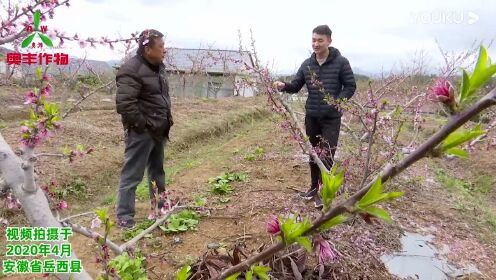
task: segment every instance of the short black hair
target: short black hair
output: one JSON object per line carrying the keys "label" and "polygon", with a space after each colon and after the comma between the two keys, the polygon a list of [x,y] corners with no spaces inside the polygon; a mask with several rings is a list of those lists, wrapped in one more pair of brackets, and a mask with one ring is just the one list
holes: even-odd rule
{"label": "short black hair", "polygon": [[315,33],[321,35],[326,35],[330,37],[332,36],[332,32],[328,25],[319,25],[313,29],[312,33]]}
{"label": "short black hair", "polygon": [[137,54],[142,55],[144,54],[144,50],[145,46],[153,47],[158,39],[162,38],[164,35],[160,32],[156,30],[152,29],[146,29],[140,33],[138,40],[138,45]]}

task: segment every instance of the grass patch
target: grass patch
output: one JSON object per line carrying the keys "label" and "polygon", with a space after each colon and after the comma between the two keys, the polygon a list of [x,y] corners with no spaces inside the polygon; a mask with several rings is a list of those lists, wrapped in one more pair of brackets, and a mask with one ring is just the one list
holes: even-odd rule
{"label": "grass patch", "polygon": [[78,177],[71,182],[65,185],[57,187],[54,191],[57,197],[61,199],[74,198],[78,200],[86,200],[90,198],[93,194],[89,192],[87,184],[84,180]]}
{"label": "grass patch", "polygon": [[148,183],[148,179],[146,178],[144,178],[142,182],[137,186],[136,195],[136,196],[138,200],[143,201],[150,198],[150,195]]}
{"label": "grass patch", "polygon": [[[141,222],[136,224],[136,225],[132,230],[124,231],[123,234],[123,241],[127,241],[131,239],[139,234],[143,231],[148,228],[155,223],[155,220],[145,220]],[[149,236],[144,236],[147,237],[151,237],[151,233]]]}
{"label": "grass patch", "polygon": [[470,183],[466,182],[455,177],[449,174],[444,170],[439,169],[436,173],[436,180],[440,183],[445,187],[451,190],[458,190],[465,194],[470,194],[470,192],[472,188]]}
{"label": "grass patch", "polygon": [[264,155],[265,153],[265,152],[264,148],[260,147],[257,147],[254,151],[245,155],[244,159],[248,161],[253,161],[258,158]]}
{"label": "grass patch", "polygon": [[194,211],[188,210],[184,210],[176,214],[172,214],[167,220],[167,224],[159,226],[165,233],[175,233],[184,232],[190,230],[196,230],[198,224],[200,219],[200,215]]}
{"label": "grass patch", "polygon": [[223,195],[231,193],[235,190],[234,189],[230,184],[232,182],[243,182],[247,181],[248,177],[245,173],[224,173],[216,177],[210,178],[209,177],[208,182],[210,186],[210,190],[209,190],[211,193]]}
{"label": "grass patch", "polygon": [[496,213],[493,212],[489,204],[490,203],[487,198],[487,194],[491,192],[495,179],[489,175],[476,175],[470,180],[472,183],[455,177],[451,175],[445,170],[440,169],[436,171],[436,180],[449,190],[450,190],[453,196],[453,208],[464,214],[469,215],[473,219],[490,227],[493,234],[495,233],[496,229]]}
{"label": "grass patch", "polygon": [[103,203],[105,205],[113,205],[117,203],[117,195],[113,194],[111,195],[109,195],[104,198]]}
{"label": "grass patch", "polygon": [[496,181],[494,177],[490,175],[479,175],[474,178],[474,190],[483,194],[488,194],[492,192],[494,184],[496,183]]}

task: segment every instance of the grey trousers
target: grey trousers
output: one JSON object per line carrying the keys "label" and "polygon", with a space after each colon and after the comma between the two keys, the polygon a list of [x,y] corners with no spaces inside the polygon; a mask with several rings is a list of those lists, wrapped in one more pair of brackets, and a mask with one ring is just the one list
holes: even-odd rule
{"label": "grey trousers", "polygon": [[[135,198],[137,186],[143,179],[145,169],[147,169],[148,181],[150,192],[150,198],[154,200],[156,190],[160,193],[165,190],[164,154],[164,146],[166,141],[155,141],[150,134],[146,131],[139,133],[131,129],[127,129],[125,139],[125,153],[123,166],[120,179],[117,208],[117,217],[119,222],[123,222],[134,221],[135,209]],[[158,189],[153,191],[152,184],[154,180]]]}

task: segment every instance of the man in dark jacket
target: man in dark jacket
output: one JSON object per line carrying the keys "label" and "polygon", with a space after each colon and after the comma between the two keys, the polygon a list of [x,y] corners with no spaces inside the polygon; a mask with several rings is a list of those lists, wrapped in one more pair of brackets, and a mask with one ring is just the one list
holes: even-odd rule
{"label": "man in dark jacket", "polygon": [[145,169],[147,169],[151,200],[155,199],[155,189],[151,186],[156,185],[159,194],[165,190],[164,153],[164,145],[169,136],[169,131],[172,125],[171,104],[168,85],[165,75],[165,67],[163,63],[166,52],[164,45],[163,34],[153,29],[149,29],[142,32],[139,37],[137,54],[121,66],[116,76],[117,89],[116,104],[117,112],[121,115],[125,133],[125,157],[120,179],[117,211],[118,225],[124,228],[132,228],[135,223],[134,219],[135,211],[135,194],[137,186],[143,179]]}
{"label": "man in dark jacket", "polygon": [[[306,133],[313,147],[318,147],[317,151],[327,168],[331,168],[333,164],[333,159],[338,142],[342,114],[336,105],[341,101],[351,98],[354,94],[356,87],[354,76],[348,60],[342,56],[336,48],[330,47],[332,31],[327,25],[321,25],[314,28],[312,36],[312,46],[314,53],[302,63],[294,78],[290,83],[286,83],[278,81],[274,83],[278,90],[296,94],[306,84],[308,91],[308,96],[305,107],[306,111],[305,120]],[[300,193],[301,197],[308,200],[314,199],[316,208],[322,208],[322,203],[318,193],[318,187],[321,182],[321,173],[316,163],[310,157],[311,185],[309,191]]]}

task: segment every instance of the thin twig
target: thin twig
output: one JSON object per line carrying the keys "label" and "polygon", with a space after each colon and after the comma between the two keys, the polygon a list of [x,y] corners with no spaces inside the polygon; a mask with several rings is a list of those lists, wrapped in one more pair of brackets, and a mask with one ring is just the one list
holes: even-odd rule
{"label": "thin twig", "polygon": [[371,154],[374,136],[376,131],[377,125],[378,112],[374,112],[374,119],[373,128],[369,135],[368,148],[367,155],[364,172],[364,176],[360,185],[361,189],[365,184],[370,172],[369,167],[372,152]]}
{"label": "thin twig", "polygon": [[105,88],[114,82],[112,81],[111,81],[106,84],[96,88],[91,92],[84,96],[79,100],[67,111],[66,111],[62,117],[62,119],[66,118],[75,108],[85,100],[95,93],[99,91],[100,89]]}
{"label": "thin twig", "polygon": [[[470,142],[469,146],[472,146],[481,141],[485,138],[486,138],[488,133],[486,133],[484,134],[477,137],[477,138]],[[496,118],[486,129],[489,133],[489,130],[493,129],[496,125]]]}
{"label": "thin twig", "polygon": [[95,212],[91,211],[93,212],[87,212],[74,215],[64,218],[58,221],[61,223],[65,222],[71,219],[79,217],[88,215],[93,214],[95,214]]}
{"label": "thin twig", "polygon": [[40,157],[66,157],[66,155],[62,154],[46,153],[41,153],[37,154],[35,154],[32,156],[37,158]]}
{"label": "thin twig", "polygon": [[[96,232],[94,232],[86,228],[70,222],[67,221],[62,223],[64,225],[70,226],[74,232],[78,233],[91,239],[95,239],[95,237],[99,237],[102,238],[104,237],[100,234]],[[110,240],[106,239],[105,244],[117,255],[121,255],[124,251],[124,250],[120,248],[121,247]]]}
{"label": "thin twig", "polygon": [[292,119],[295,123],[300,134],[303,135],[304,143],[306,150],[305,152],[309,153],[313,159],[315,163],[319,166],[320,170],[322,170],[328,173],[330,172],[323,163],[313,148],[308,140],[306,140],[306,135],[304,131],[305,131],[298,122],[294,112],[290,106],[279,96],[279,98],[278,99],[285,108],[289,113]]}
{"label": "thin twig", "polygon": [[120,246],[120,249],[124,251],[133,246],[141,239],[146,235],[153,231],[156,228],[160,225],[164,223],[170,216],[180,210],[187,208],[191,208],[192,207],[184,206],[175,206],[163,216],[159,219],[156,220],[155,223],[130,240]]}

